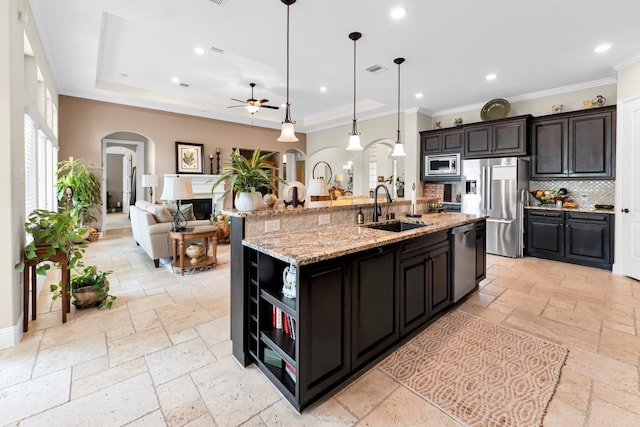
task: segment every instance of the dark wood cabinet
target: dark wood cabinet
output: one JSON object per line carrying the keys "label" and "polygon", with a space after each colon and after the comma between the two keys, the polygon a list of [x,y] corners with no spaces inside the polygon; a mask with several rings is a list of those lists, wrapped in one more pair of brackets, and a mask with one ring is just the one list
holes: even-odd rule
{"label": "dark wood cabinet", "polygon": [[464,159],[509,156],[518,156],[527,154],[528,125],[530,116],[526,115],[512,118],[474,124],[464,126]]}
{"label": "dark wood cabinet", "polygon": [[613,262],[613,249],[614,215],[599,213],[538,210],[531,209],[527,210],[526,251],[528,255],[549,259],[606,269],[610,270]]}
{"label": "dark wood cabinet", "polygon": [[565,258],[571,262],[596,267],[610,269],[613,261],[612,257],[613,251],[613,226],[614,216],[609,214],[596,213],[566,212],[565,227]]}
{"label": "dark wood cabinet", "polygon": [[527,215],[527,253],[532,256],[538,256],[543,258],[561,260],[564,256],[564,216],[562,211],[528,210]]}
{"label": "dark wood cabinet", "polygon": [[450,245],[448,232],[442,232],[410,240],[401,244],[400,273],[400,335],[405,336],[424,324],[433,316],[447,307],[451,304],[451,272]]}
{"label": "dark wood cabinet", "polygon": [[531,128],[531,179],[560,178],[615,178],[615,130],[616,106],[541,117],[534,119]]}
{"label": "dark wood cabinet", "polygon": [[397,259],[398,253],[397,246],[387,246],[373,249],[353,258],[352,264],[352,305],[351,309],[352,365],[354,369],[369,361],[396,341],[399,336],[398,322],[397,271]]}
{"label": "dark wood cabinet", "polygon": [[484,221],[476,223],[476,284],[486,278],[486,223],[487,222]]}
{"label": "dark wood cabinet", "polygon": [[462,128],[455,128],[451,129],[440,129],[420,132],[421,142],[421,147],[424,155],[429,155],[453,152],[461,152],[463,148],[463,132]]}

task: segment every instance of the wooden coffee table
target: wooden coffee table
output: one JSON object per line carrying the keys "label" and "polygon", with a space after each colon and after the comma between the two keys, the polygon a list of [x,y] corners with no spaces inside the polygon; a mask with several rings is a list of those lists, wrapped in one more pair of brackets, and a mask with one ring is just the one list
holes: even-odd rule
{"label": "wooden coffee table", "polygon": [[[213,226],[200,226],[202,227],[189,228],[185,231],[170,231],[169,234],[172,240],[173,258],[172,267],[176,268],[180,268],[181,275],[184,275],[185,269],[193,268],[212,267],[217,263],[217,227]],[[192,263],[185,254],[185,242],[194,239],[203,239],[206,250],[205,255],[200,258],[197,263]]]}

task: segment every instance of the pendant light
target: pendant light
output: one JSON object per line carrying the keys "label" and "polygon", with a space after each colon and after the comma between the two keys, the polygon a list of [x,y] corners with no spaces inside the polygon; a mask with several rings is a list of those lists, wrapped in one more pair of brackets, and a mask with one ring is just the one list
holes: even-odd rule
{"label": "pendant light", "polygon": [[281,0],[287,7],[287,56],[286,71],[287,75],[286,88],[286,105],[285,118],[282,123],[281,134],[276,140],[280,142],[297,142],[300,140],[296,137],[294,128],[295,122],[291,121],[290,113],[289,90],[289,7],[297,1],[295,0]]}
{"label": "pendant light", "polygon": [[397,138],[394,146],[393,153],[390,155],[394,157],[407,156],[404,150],[404,146],[400,138],[400,66],[405,60],[405,58],[394,58],[394,63],[398,65],[398,100],[397,123]]}
{"label": "pendant light", "polygon": [[360,141],[360,134],[357,129],[356,110],[356,41],[361,38],[362,34],[358,32],[353,32],[349,34],[349,38],[354,42],[354,85],[353,110],[353,117],[352,130],[349,134],[349,141],[348,146],[345,150],[352,151],[359,151],[363,150]]}

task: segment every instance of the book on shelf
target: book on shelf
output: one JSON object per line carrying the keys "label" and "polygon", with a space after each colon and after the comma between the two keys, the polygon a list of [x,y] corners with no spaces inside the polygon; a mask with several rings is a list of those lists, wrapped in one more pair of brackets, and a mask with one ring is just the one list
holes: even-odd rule
{"label": "book on shelf", "polygon": [[280,308],[275,307],[276,313],[276,318],[275,316],[276,323],[275,325],[276,329],[280,329],[281,330],[283,328],[282,315],[283,314]]}
{"label": "book on shelf", "polygon": [[288,363],[285,362],[285,371],[287,375],[291,378],[293,382],[296,382],[296,372],[294,368]]}
{"label": "book on shelf", "polygon": [[268,364],[278,368],[282,368],[282,364],[283,360],[275,351],[269,348],[265,348],[264,351],[264,360],[265,364]]}

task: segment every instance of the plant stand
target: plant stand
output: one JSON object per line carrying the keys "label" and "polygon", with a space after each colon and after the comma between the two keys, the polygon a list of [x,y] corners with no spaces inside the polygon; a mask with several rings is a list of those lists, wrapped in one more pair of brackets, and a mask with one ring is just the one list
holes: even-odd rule
{"label": "plant stand", "polygon": [[[25,265],[23,273],[23,332],[28,332],[29,310],[29,292],[31,287],[31,296],[32,314],[31,319],[36,321],[37,307],[37,280],[36,267],[40,262],[37,258],[30,260],[24,257],[24,261]],[[70,275],[67,266],[68,260],[66,252],[58,250],[55,254],[49,257],[48,261],[61,264],[62,302],[62,323],[66,323],[67,319],[67,315],[70,311],[70,306],[68,292]],[[41,256],[47,251],[48,247],[39,247],[36,253]]]}

